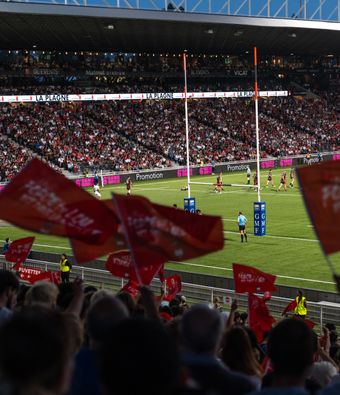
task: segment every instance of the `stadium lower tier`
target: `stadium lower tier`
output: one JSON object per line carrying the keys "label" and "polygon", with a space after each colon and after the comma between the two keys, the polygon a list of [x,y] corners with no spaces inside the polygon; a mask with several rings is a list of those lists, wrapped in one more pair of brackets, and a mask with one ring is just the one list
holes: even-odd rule
{"label": "stadium lower tier", "polygon": [[[76,173],[81,171],[101,169],[115,171],[139,170],[154,168],[165,168],[184,164],[186,160],[184,105],[180,100],[159,100],[153,101],[77,102],[21,104],[0,104],[1,162],[1,181],[9,180],[35,153],[57,167]],[[328,95],[313,99],[304,99],[293,97],[261,99],[259,111],[260,143],[261,157],[276,157],[320,151],[336,151],[340,146],[339,130],[340,126],[333,96],[327,101]],[[254,159],[256,154],[255,143],[255,118],[253,100],[244,98],[233,99],[189,100],[189,122],[190,160],[191,164],[213,163]]]}

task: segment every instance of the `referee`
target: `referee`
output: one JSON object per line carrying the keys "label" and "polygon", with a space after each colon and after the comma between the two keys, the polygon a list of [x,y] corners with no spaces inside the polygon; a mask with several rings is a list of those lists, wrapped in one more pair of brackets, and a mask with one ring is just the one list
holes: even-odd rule
{"label": "referee", "polygon": [[238,220],[239,229],[241,237],[241,242],[243,243],[245,237],[245,241],[247,242],[247,236],[245,228],[247,220],[247,218],[243,215],[241,211],[239,211]]}

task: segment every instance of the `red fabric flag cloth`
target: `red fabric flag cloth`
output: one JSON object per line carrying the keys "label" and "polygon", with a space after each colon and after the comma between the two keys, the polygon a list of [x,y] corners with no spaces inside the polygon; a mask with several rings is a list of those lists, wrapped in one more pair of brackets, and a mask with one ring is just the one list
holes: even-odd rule
{"label": "red fabric flag cloth", "polygon": [[235,292],[240,293],[251,292],[249,293],[260,292],[264,292],[268,291],[271,292],[276,291],[275,283],[276,279],[276,276],[261,271],[253,267],[234,263],[233,266],[233,271]]}
{"label": "red fabric flag cloth", "polygon": [[53,283],[57,285],[60,284],[61,279],[60,276],[60,272],[45,271],[40,274],[35,276],[33,276],[33,282],[31,283],[34,283],[38,281],[47,281]]}
{"label": "red fabric flag cloth", "polygon": [[173,275],[165,278],[165,282],[164,282],[166,293],[163,298],[164,301],[169,301],[175,298],[176,295],[181,291],[182,287],[181,278],[177,273]]}
{"label": "red fabric flag cloth", "polygon": [[60,283],[60,272],[45,271],[37,268],[33,268],[24,266],[19,263],[13,266],[13,268],[17,273],[20,279],[24,281],[31,282],[29,283],[33,284],[38,281],[44,281],[46,280],[53,283],[58,284]]}
{"label": "red fabric flag cloth", "polygon": [[114,275],[118,277],[124,278],[128,278],[132,282],[138,285],[149,285],[155,276],[159,271],[162,265],[161,264],[142,266],[138,267],[138,275],[136,272],[135,266],[134,266],[131,255],[129,251],[120,251],[110,255],[107,260],[106,265],[106,269]]}
{"label": "red fabric flag cloth", "polygon": [[286,313],[295,309],[297,305],[295,298],[294,300],[293,300],[289,303],[288,304],[285,308],[282,313],[282,315],[285,315]]}
{"label": "red fabric flag cloth", "polygon": [[[92,245],[101,245],[117,230],[118,220],[114,213],[104,204],[84,190],[78,187],[72,182],[40,160],[35,158],[0,192],[0,218],[17,226],[40,233],[67,237],[85,242]],[[74,252],[76,262],[85,262],[89,260],[85,255],[79,256]]]}
{"label": "red fabric flag cloth", "polygon": [[307,209],[317,235],[321,243],[323,250],[326,255],[340,251],[340,226],[336,225],[340,223],[340,161],[329,161],[296,169],[305,203]]}
{"label": "red fabric flag cloth", "polygon": [[14,241],[10,244],[9,248],[5,255],[6,260],[9,262],[17,263],[21,263],[25,262],[30,252],[35,239],[35,237],[25,237],[27,238],[18,239]]}
{"label": "red fabric flag cloth", "polygon": [[132,295],[132,297],[136,299],[139,294],[139,284],[135,282],[131,281],[128,282],[128,283],[124,285],[120,292],[124,292],[128,293]]}
{"label": "red fabric flag cloth", "polygon": [[316,324],[314,322],[310,320],[305,318],[306,319],[303,319],[306,324],[309,328],[310,329],[312,330],[315,326]]}
{"label": "red fabric flag cloth", "polygon": [[254,332],[257,338],[258,343],[261,343],[264,339],[265,333],[270,331],[275,320],[270,314],[265,300],[249,292],[248,299],[248,306],[249,316],[248,318],[249,326]]}
{"label": "red fabric flag cloth", "polygon": [[197,257],[222,249],[224,245],[223,228],[222,222],[220,217],[213,216],[197,215],[170,207],[154,204],[144,197],[136,196],[126,196],[113,194],[113,199],[119,211],[119,215],[129,243],[129,247],[133,249],[133,255],[138,266],[153,264],[162,264],[168,261],[173,261],[184,260]]}
{"label": "red fabric flag cloth", "polygon": [[[116,251],[124,250],[128,249],[122,229],[120,224],[117,231],[113,228],[112,233],[104,243],[96,245],[90,244],[80,240],[71,239],[71,243],[73,251],[77,256],[79,262],[90,261],[95,259],[98,257],[107,255],[112,253]],[[111,198],[107,200],[102,200],[101,202],[106,205],[107,208],[118,218],[117,214],[117,210]]]}

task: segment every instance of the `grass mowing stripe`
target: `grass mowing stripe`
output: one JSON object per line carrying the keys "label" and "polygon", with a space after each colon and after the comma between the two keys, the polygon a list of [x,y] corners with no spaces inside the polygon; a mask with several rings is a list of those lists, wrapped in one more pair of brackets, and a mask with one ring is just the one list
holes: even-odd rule
{"label": "grass mowing stripe", "polygon": [[[209,265],[196,264],[187,262],[173,261],[172,263],[172,261],[169,263],[184,264],[190,266],[194,266],[198,267],[207,268],[225,271],[231,272],[234,270],[230,268],[216,267]],[[335,284],[334,282],[318,280],[313,279],[309,279],[297,277],[278,275],[276,275],[276,277],[285,279],[289,279],[293,280],[311,282],[315,282],[323,284]]]}
{"label": "grass mowing stripe", "polygon": [[[268,235],[263,236],[265,237],[279,239],[289,240],[298,241],[303,241],[319,243],[319,240],[311,239],[300,238],[294,237],[282,236]],[[239,234],[239,232],[233,231],[224,231],[224,233],[231,234]],[[247,234],[253,235],[253,233],[247,232]]]}
{"label": "grass mowing stripe", "polygon": [[[227,271],[231,272],[232,270],[231,268],[215,267],[216,266],[207,265],[197,264],[186,262],[177,261],[169,262],[170,263],[174,263],[178,264],[191,266],[196,267],[201,267],[219,270],[223,271]],[[300,281],[311,282],[315,282],[325,284],[334,284],[334,282],[324,281],[320,280],[310,279],[298,277],[287,276],[279,275],[275,275],[279,278],[295,280]],[[66,249],[71,250],[71,248],[70,247],[50,246],[52,245],[38,244],[34,243],[33,246],[44,247],[62,249]],[[228,232],[231,233],[237,233],[235,232]]]}
{"label": "grass mowing stripe", "polygon": [[[281,284],[325,290],[334,292],[334,286],[331,282],[332,277],[327,267],[313,228],[306,212],[301,196],[297,178],[295,188],[288,188],[286,192],[278,193],[270,188],[264,188],[261,195],[267,206],[267,228],[268,236],[262,238],[251,235],[247,245],[241,245],[236,221],[238,212],[242,210],[249,220],[249,231],[253,232],[253,206],[257,199],[257,192],[246,188],[225,188],[224,194],[220,196],[212,192],[213,186],[203,186],[198,185],[192,189],[192,196],[196,198],[196,204],[203,214],[219,216],[225,219],[223,223],[225,231],[224,236],[227,240],[223,249],[214,253],[189,261],[196,266],[191,266],[184,261],[181,266],[181,270],[205,274],[226,275],[225,267],[231,268],[232,263],[236,262],[256,267],[261,270],[271,273],[276,273],[283,278],[278,278]],[[176,203],[178,207],[183,207],[183,199],[187,196],[186,192],[180,190],[186,183],[186,179],[182,178],[175,179],[147,180],[134,183],[132,192],[144,196],[153,202],[170,206]],[[36,235],[37,250],[61,253],[64,247],[66,252],[70,252],[67,240],[52,236]],[[32,232],[25,231],[14,227],[0,227],[0,240],[9,237],[13,240],[18,238],[31,236]],[[223,182],[246,184],[246,178],[245,171],[223,175]],[[112,191],[125,194],[125,184],[118,184],[119,189],[115,186],[107,186],[102,189],[102,199],[110,199]],[[216,176],[198,176],[191,179],[195,181],[206,181],[212,184],[216,181]],[[340,272],[340,254],[333,254],[332,259],[337,271]],[[277,186],[281,172],[288,169],[277,169],[273,180]],[[324,283],[314,281],[304,282],[298,278],[313,277]],[[267,171],[262,171],[261,176],[261,184],[266,185]],[[176,269],[175,264],[169,267]],[[88,189],[92,194],[92,187]],[[53,248],[54,244],[60,248]]]}

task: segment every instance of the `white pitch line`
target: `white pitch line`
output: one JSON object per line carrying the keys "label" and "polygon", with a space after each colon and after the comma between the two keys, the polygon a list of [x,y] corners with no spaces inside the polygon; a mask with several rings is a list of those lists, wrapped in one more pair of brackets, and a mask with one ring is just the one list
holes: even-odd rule
{"label": "white pitch line", "polygon": [[[275,236],[267,235],[264,237],[272,238],[288,240],[299,241],[303,241],[319,243],[319,240],[312,239],[300,238],[284,236]],[[224,231],[224,233],[231,234],[239,234],[239,232],[233,231]],[[251,233],[247,233],[252,235],[254,235]]]}
{"label": "white pitch line", "polygon": [[[211,266],[191,263],[189,262],[172,261],[168,263],[184,264],[190,266],[199,267],[224,271],[232,271],[232,269],[228,268]],[[277,275],[275,275],[279,278],[295,280],[310,282],[314,282],[326,284],[333,284],[335,283],[321,280],[308,279],[297,277]],[[35,246],[53,248],[68,250],[72,250],[72,248],[65,246],[64,247],[60,246],[54,246],[42,244],[38,244],[34,243],[33,245]],[[227,233],[238,233],[236,232],[224,232]],[[277,237],[275,236],[266,236],[269,237]]]}
{"label": "white pitch line", "polygon": [[[232,271],[232,269],[230,268],[218,267],[192,263],[188,262],[187,262],[172,261],[168,263],[184,264],[190,266],[195,266],[210,269],[215,269],[225,271]],[[312,282],[316,282],[326,284],[334,284],[334,282],[312,279],[308,279],[297,277],[285,276],[279,275],[275,275],[279,278],[296,280],[303,281]]]}
{"label": "white pitch line", "polygon": [[38,244],[34,243],[33,246],[45,247],[52,248],[61,249],[65,249],[72,250],[72,248],[71,247],[55,246],[48,245],[42,244]]}

